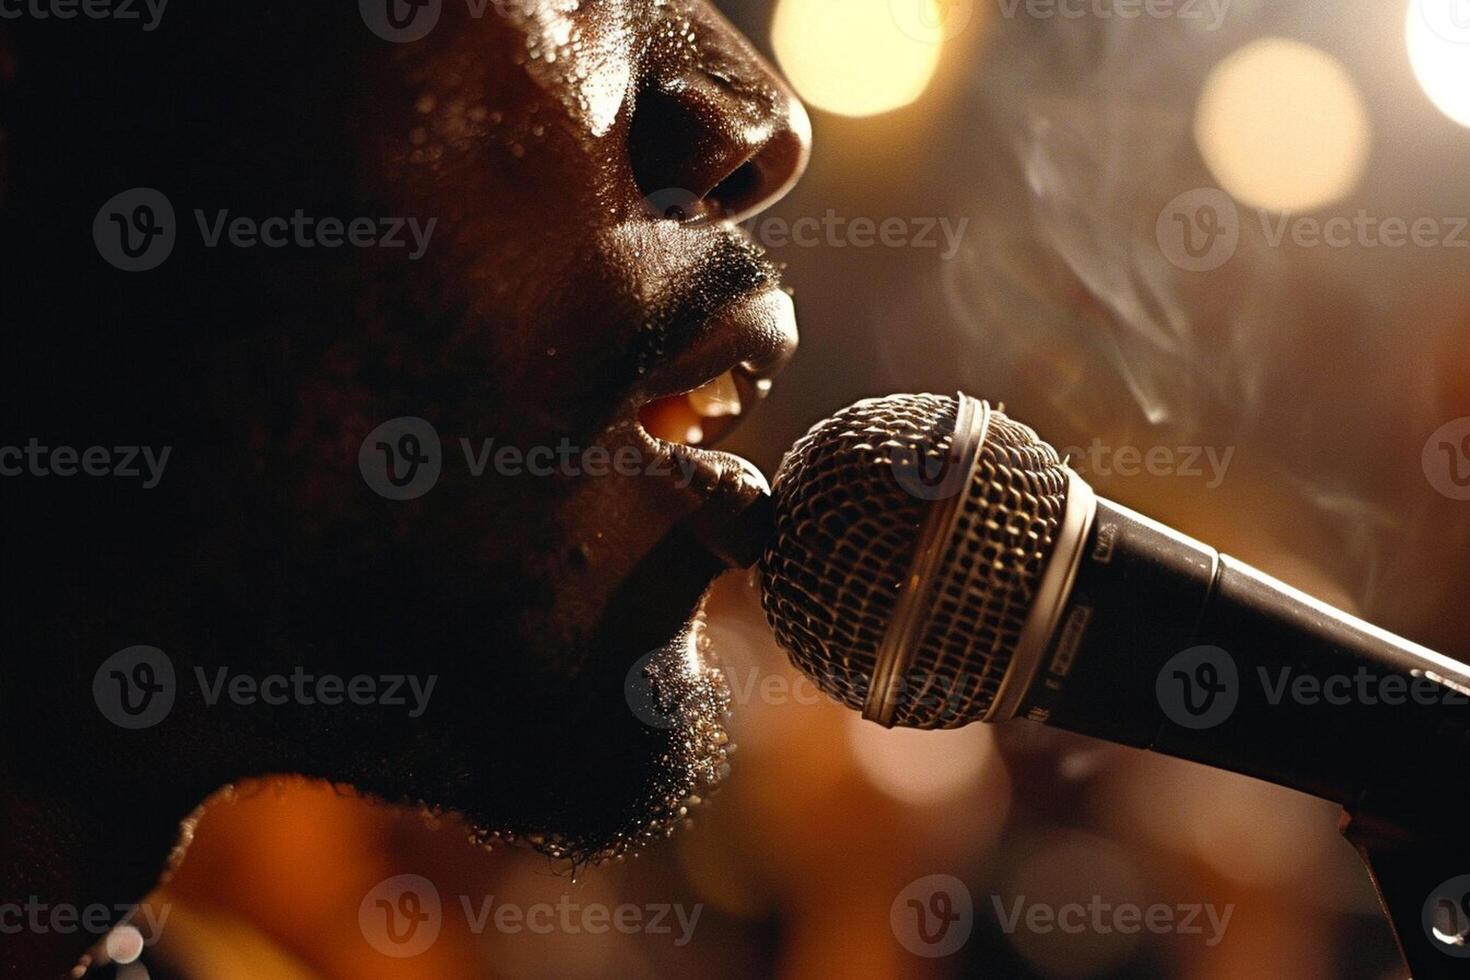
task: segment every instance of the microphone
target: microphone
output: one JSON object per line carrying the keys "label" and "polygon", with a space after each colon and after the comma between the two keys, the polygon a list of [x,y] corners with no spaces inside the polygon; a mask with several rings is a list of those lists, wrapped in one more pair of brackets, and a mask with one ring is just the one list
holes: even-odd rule
{"label": "microphone", "polygon": [[774,481],[775,531],[760,561],[764,610],[782,648],[825,692],[882,725],[933,729],[1021,718],[1245,774],[1327,798],[1392,827],[1443,827],[1449,840],[1463,839],[1470,785],[1470,667],[1339,611],[1189,537],[1097,495],[1033,430],[976,398],[905,394],[859,402],[814,427],[787,455]]}

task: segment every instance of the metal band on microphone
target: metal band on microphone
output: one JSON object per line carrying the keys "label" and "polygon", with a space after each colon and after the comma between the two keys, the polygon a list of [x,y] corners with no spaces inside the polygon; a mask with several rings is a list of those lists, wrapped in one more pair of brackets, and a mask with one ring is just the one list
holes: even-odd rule
{"label": "metal band on microphone", "polygon": [[864,718],[892,728],[900,693],[929,619],[930,591],[961,512],[961,505],[971,483],[988,431],[991,413],[989,403],[969,397],[962,392],[957,395],[958,406],[954,434],[951,441],[946,481],[957,473],[965,474],[951,492],[935,501],[924,522],[913,559],[899,591],[892,616],[876,652],[876,658],[863,709]]}
{"label": "metal band on microphone", "polygon": [[993,702],[981,720],[995,722],[1015,717],[1019,712],[1025,695],[1030,689],[1055,632],[1063,610],[1070,595],[1097,512],[1097,498],[1092,488],[1074,471],[1069,468],[1066,509],[1057,533],[1052,553],[1040,582],[1008,668]]}

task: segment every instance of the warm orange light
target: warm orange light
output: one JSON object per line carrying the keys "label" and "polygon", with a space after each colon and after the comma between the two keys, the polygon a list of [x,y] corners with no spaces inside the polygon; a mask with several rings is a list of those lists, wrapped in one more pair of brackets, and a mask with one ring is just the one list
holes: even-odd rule
{"label": "warm orange light", "polygon": [[1265,38],[1241,48],[1214,68],[1199,100],[1194,130],[1202,156],[1222,188],[1247,205],[1277,211],[1307,210],[1331,203],[1351,193],[1365,169],[1370,147],[1370,122],[1359,91],[1344,67],[1333,56],[1302,43],[1281,38]]}
{"label": "warm orange light", "polygon": [[950,731],[924,731],[900,728],[889,730],[863,719],[855,712],[848,719],[848,740],[858,766],[871,783],[890,797],[909,804],[922,805],[938,803],[960,795],[977,783],[986,767],[996,756],[992,734],[986,726],[974,725]]}
{"label": "warm orange light", "polygon": [[1410,0],[1406,33],[1407,46],[1412,67],[1424,92],[1444,114],[1461,125],[1470,127],[1470,4],[1462,0]]}
{"label": "warm orange light", "polygon": [[785,0],[781,0],[774,16],[772,42],[781,67],[804,100],[821,109],[847,116],[869,116],[900,108],[917,100],[930,84],[938,68],[945,31],[917,31],[909,21],[909,6],[922,5],[922,16],[911,18],[920,25],[943,24],[945,13],[940,0]]}

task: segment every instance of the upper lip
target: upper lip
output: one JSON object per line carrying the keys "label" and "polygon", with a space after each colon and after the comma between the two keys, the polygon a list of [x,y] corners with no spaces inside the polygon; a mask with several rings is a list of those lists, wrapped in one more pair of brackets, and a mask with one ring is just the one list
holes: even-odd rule
{"label": "upper lip", "polygon": [[638,409],[663,399],[692,392],[728,373],[734,381],[739,400],[738,419],[744,419],[769,392],[776,377],[793,355],[797,344],[794,315],[788,294],[773,288],[738,297],[721,307],[707,319],[703,331],[688,348],[667,363],[666,369],[648,377],[634,400]]}
{"label": "upper lip", "polygon": [[668,303],[642,326],[637,342],[637,369],[640,376],[629,407],[631,414],[653,401],[695,390],[729,371],[737,384],[744,414],[768,393],[772,381],[795,353],[798,340],[790,296],[782,292],[778,272],[746,240],[733,240],[710,260],[704,275],[695,277],[696,284]]}

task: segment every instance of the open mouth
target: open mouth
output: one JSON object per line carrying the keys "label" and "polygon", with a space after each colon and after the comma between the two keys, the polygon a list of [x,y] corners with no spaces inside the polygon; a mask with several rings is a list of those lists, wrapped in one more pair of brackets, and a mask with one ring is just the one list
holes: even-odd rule
{"label": "open mouth", "polygon": [[[638,415],[639,422],[650,435],[665,442],[678,443],[697,448],[713,447],[740,424],[746,411],[746,399],[741,396],[742,382],[736,378],[735,369],[730,369],[696,389],[686,393],[657,399],[643,406]],[[762,382],[769,391],[770,381]]]}
{"label": "open mouth", "polygon": [[772,389],[774,379],[796,350],[797,333],[793,300],[783,289],[773,286],[738,296],[695,324],[689,341],[645,379],[641,401],[632,407],[632,421],[648,452],[673,462],[680,489],[698,500],[684,527],[727,567],[747,567],[757,558],[767,533],[770,488],[766,477],[752,462],[715,448],[746,420]]}
{"label": "open mouth", "polygon": [[637,420],[645,433],[660,442],[697,449],[712,449],[739,426],[772,389],[773,379],[795,350],[794,310],[789,295],[779,290],[771,290],[736,302],[712,316],[705,330],[732,339],[723,355],[724,369],[718,371],[719,361],[693,377],[703,377],[703,381],[690,389],[653,398],[638,409]]}

